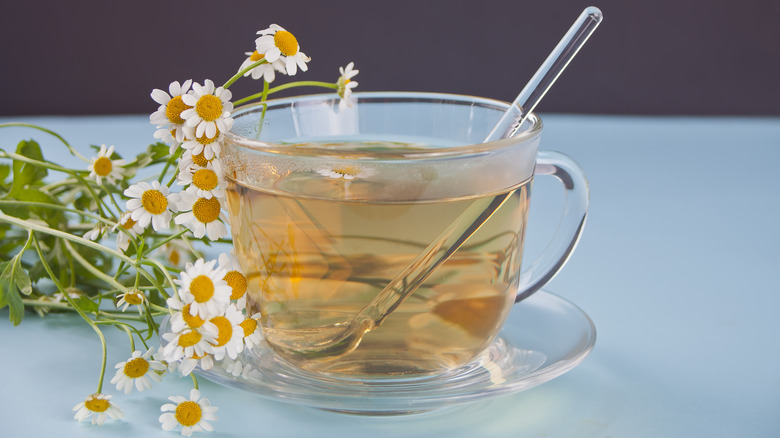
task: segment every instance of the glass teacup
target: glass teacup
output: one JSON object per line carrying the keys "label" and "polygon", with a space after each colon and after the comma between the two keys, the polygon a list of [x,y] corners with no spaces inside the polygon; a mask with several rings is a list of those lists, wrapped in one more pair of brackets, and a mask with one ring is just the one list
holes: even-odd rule
{"label": "glass teacup", "polygon": [[[294,365],[315,372],[379,378],[437,373],[468,364],[491,344],[498,334],[513,304],[538,290],[563,266],[581,233],[587,209],[587,182],[576,164],[561,154],[538,152],[543,123],[532,113],[514,137],[488,143],[482,142],[509,104],[484,98],[435,93],[355,93],[349,107],[332,94],[280,99],[238,110],[221,158],[228,182],[228,208],[236,255],[248,280],[248,313],[260,312],[264,335],[270,348]],[[535,174],[555,175],[567,189],[564,217],[551,245],[531,267],[520,272],[531,185]],[[345,331],[360,314],[368,323],[343,350],[315,347],[338,343],[339,330]]]}

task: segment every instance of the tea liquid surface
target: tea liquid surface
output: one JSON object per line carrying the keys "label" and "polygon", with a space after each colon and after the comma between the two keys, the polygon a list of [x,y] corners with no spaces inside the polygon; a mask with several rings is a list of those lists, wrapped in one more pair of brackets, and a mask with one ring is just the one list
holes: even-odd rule
{"label": "tea liquid surface", "polygon": [[361,178],[359,168],[335,169],[331,172],[298,170],[282,175],[272,188],[251,187],[229,179],[228,198],[235,252],[249,282],[248,301],[249,313],[261,312],[265,339],[281,356],[309,370],[360,376],[412,375],[430,373],[463,365],[473,359],[492,342],[513,304],[520,267],[529,199],[530,180],[507,189],[512,195],[478,231],[377,328],[367,333],[356,349],[341,357],[302,358],[284,348],[320,329],[350,320],[472,204],[501,195],[497,193],[466,197],[419,201],[410,200],[372,201],[372,193],[382,193],[382,184],[373,183],[370,175]]}

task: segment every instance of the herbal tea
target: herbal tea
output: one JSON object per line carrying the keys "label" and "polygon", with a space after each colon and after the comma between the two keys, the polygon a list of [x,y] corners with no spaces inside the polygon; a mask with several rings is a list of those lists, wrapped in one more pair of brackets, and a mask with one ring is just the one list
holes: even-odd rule
{"label": "herbal tea", "polygon": [[460,216],[473,203],[484,202],[504,193],[415,201],[420,194],[402,184],[389,186],[378,183],[370,168],[338,168],[281,171],[272,187],[256,187],[229,179],[228,205],[236,255],[249,282],[248,301],[249,313],[261,312],[265,339],[278,353],[296,365],[314,371],[363,376],[411,375],[439,371],[465,364],[483,351],[496,336],[514,302],[522,255],[524,230],[528,206],[530,181],[510,188],[510,197],[475,233],[378,327],[366,333],[358,347],[343,356],[301,359],[290,346],[299,341],[305,345],[307,337],[353,318],[455,220],[474,220]]}

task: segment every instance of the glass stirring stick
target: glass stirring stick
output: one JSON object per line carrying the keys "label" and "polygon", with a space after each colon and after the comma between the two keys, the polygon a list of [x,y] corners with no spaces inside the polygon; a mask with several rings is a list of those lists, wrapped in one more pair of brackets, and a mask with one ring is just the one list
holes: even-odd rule
{"label": "glass stirring stick", "polygon": [[591,6],[583,10],[580,15],[513,102],[510,108],[502,117],[482,143],[484,143],[512,136],[521,126],[527,115],[531,113],[563,71],[602,21],[603,16],[601,11],[596,7]]}
{"label": "glass stirring stick", "polygon": [[[313,329],[297,331],[306,332],[304,336],[296,336],[287,340],[277,336],[275,348],[282,348],[289,354],[303,358],[336,358],[352,351],[359,345],[366,333],[376,328],[442,264],[450,258],[503,204],[515,192],[511,191],[483,201],[489,204],[476,203],[466,210],[403,270],[358,313],[351,320]],[[484,142],[505,138],[515,133],[526,117],[539,102],[594,31],[602,19],[602,12],[596,7],[589,7],[584,10],[502,117]]]}

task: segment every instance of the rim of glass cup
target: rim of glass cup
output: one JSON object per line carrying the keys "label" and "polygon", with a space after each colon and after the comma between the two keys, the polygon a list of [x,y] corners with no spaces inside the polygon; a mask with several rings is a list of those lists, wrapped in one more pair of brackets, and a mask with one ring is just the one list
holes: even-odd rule
{"label": "rim of glass cup", "polygon": [[[401,153],[392,150],[363,152],[351,150],[348,158],[378,159],[401,156],[405,159],[458,156],[482,153],[518,145],[541,134],[543,126],[541,118],[536,113],[530,113],[524,123],[525,128],[520,130],[510,137],[490,142],[410,151],[406,150]],[[358,92],[350,95],[355,101],[380,103],[385,102],[426,102],[462,105],[475,105],[498,111],[496,121],[512,104],[500,100],[468,95],[428,92]],[[231,132],[226,132],[227,143],[255,150],[271,153],[289,155],[309,155],[343,157],[343,151],[326,149],[319,147],[306,147],[301,144],[285,143],[250,139]],[[256,103],[240,106],[233,113],[234,119],[263,111],[263,105],[266,111],[281,109],[294,105],[304,105],[330,101],[337,107],[340,98],[336,93],[294,96],[268,100],[263,103]]]}

